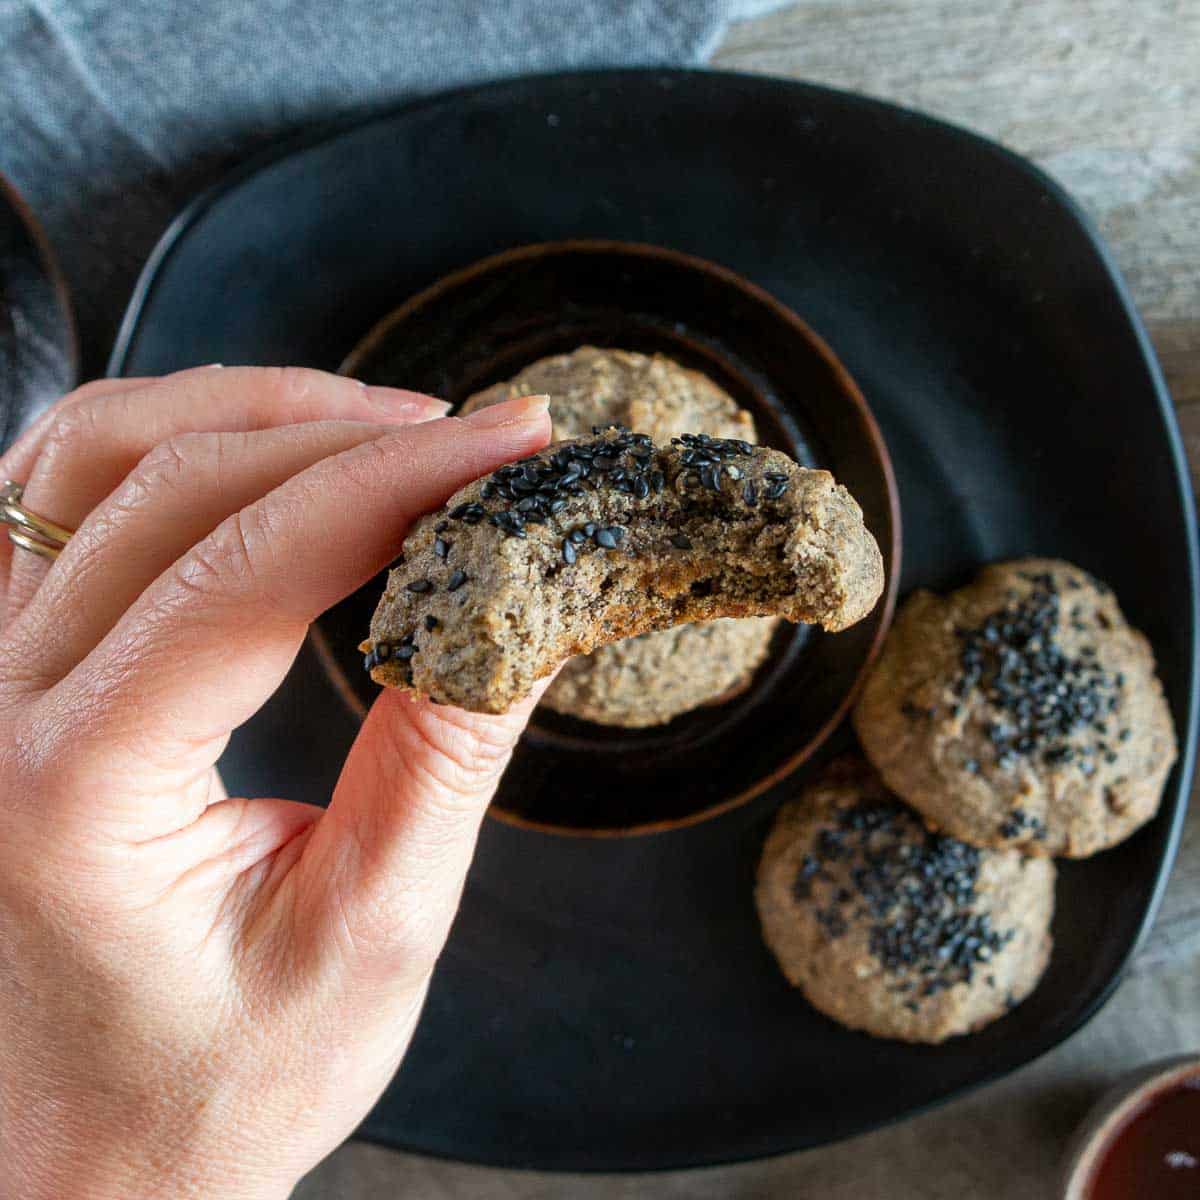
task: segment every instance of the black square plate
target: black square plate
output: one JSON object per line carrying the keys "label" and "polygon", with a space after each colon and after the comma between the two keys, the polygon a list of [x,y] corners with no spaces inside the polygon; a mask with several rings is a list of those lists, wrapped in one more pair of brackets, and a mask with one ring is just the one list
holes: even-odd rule
{"label": "black square plate", "polygon": [[[1120,849],[1061,870],[1055,956],[1043,983],[1026,1003],[984,1032],[933,1049],[876,1041],[829,1023],[786,986],[760,941],[750,896],[753,865],[780,790],[719,819],[670,834],[606,842],[553,836],[487,822],[460,915],[407,1063],[361,1133],[406,1148],[492,1163],[571,1169],[654,1168],[726,1161],[819,1144],[903,1116],[1029,1061],[1071,1033],[1107,999],[1151,918],[1166,879],[1185,809],[1195,718],[1196,545],[1190,492],[1168,397],[1141,326],[1106,251],[1070,199],[1026,161],[965,132],[882,103],[799,84],[717,73],[617,72],[524,79],[436,98],[257,163],[196,203],[170,231],[147,268],[112,360],[112,373],[150,374],[205,362],[336,364],[379,316],[448,271],[513,245],[585,236],[662,244],[726,264],[777,295],[824,335],[857,379],[882,426],[898,472],[906,545],[902,588],[957,585],[982,561],[1035,552],[1071,558],[1113,584],[1131,620],[1151,637],[1186,754],[1171,777],[1160,817]],[[236,738],[225,765],[231,789],[323,800],[355,728],[307,651],[280,696]]]}

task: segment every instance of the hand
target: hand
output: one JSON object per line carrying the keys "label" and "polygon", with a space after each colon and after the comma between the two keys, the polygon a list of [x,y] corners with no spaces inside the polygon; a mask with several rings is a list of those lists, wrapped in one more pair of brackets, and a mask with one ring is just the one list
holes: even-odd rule
{"label": "hand", "polygon": [[0,540],[0,1196],[37,1198],[279,1197],[353,1129],[393,1074],[410,1039],[432,969],[454,914],[481,818],[532,703],[503,717],[483,717],[389,692],[379,696],[352,750],[328,810],[278,798],[226,798],[214,766],[233,729],[252,715],[282,681],[314,617],[372,577],[396,555],[409,523],[470,480],[546,444],[551,430],[544,399],[516,400],[458,421],[438,401],[308,371],[200,368],[158,380],[103,381],[80,389],[42,417],[0,461],[0,478],[26,481],[25,506],[77,532],[54,565]]}

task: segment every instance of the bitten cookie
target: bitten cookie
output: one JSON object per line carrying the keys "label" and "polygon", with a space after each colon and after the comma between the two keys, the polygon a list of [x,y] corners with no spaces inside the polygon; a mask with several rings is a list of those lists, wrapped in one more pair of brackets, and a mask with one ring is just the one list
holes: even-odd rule
{"label": "bitten cookie", "polygon": [[820,1011],[847,1026],[879,1037],[933,1043],[981,1028],[1015,1006],[1034,989],[1047,964],[1052,943],[1049,928],[1054,906],[1055,867],[1050,860],[1029,858],[1014,851],[983,850],[926,829],[917,816],[890,795],[869,765],[856,757],[840,760],[780,811],[762,852],[755,896],[765,939],[789,981]]}
{"label": "bitten cookie", "polygon": [[[624,640],[570,660],[542,698],[544,708],[602,724],[634,728],[657,726],[699,706],[731,696],[744,688],[766,656],[778,621],[768,617],[685,625]],[[569,353],[537,360],[508,382],[497,384],[469,398],[462,407],[464,414],[523,394],[548,394],[555,440],[588,436],[594,425],[615,422],[647,435],[660,445],[685,432],[758,442],[752,417],[710,379],[663,356],[585,346]]]}
{"label": "bitten cookie", "polygon": [[730,616],[778,616],[838,631],[862,619],[876,603],[883,588],[882,557],[856,502],[827,472],[801,468],[785,455],[740,441],[685,434],[667,447],[656,447],[647,436],[612,427],[587,440],[559,443],[459,490],[445,508],[416,522],[372,620],[365,662],[378,683],[417,691],[473,711],[503,713],[565,659],[626,637],[687,622]]}
{"label": "bitten cookie", "polygon": [[1147,640],[1126,622],[1111,591],[1076,566],[1057,560],[1027,559],[986,567],[972,584],[945,597],[918,591],[898,616],[854,714],[854,725],[866,754],[891,789],[944,831],[982,847],[1018,846],[1027,854],[1084,857],[1122,841],[1154,815],[1177,750],[1175,734]]}

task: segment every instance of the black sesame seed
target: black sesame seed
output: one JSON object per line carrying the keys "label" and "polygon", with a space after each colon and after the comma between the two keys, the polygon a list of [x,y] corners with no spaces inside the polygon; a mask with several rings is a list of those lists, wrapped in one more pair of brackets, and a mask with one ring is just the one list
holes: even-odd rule
{"label": "black sesame seed", "polygon": [[433,632],[439,625],[438,618],[431,614],[427,614],[424,620],[425,629],[429,632]]}
{"label": "black sesame seed", "polygon": [[573,544],[578,546],[587,540],[587,534],[583,528],[577,528],[568,533],[568,538]]}
{"label": "black sesame seed", "polygon": [[633,481],[634,493],[638,499],[644,499],[648,497],[650,492],[650,484],[645,476],[639,476]]}
{"label": "black sesame seed", "polygon": [[577,552],[574,544],[569,536],[562,541],[562,558],[566,564],[571,565],[576,562]]}
{"label": "black sesame seed", "polygon": [[597,527],[594,522],[587,522],[582,528],[583,532],[586,537],[592,537],[596,534]]}
{"label": "black sesame seed", "polygon": [[788,482],[786,478],[772,483],[764,489],[763,495],[768,500],[778,500],[785,494],[788,489]]}
{"label": "black sesame seed", "polygon": [[452,545],[440,537],[435,540],[433,549],[436,556],[442,559],[446,558]]}
{"label": "black sesame seed", "polygon": [[433,585],[429,579],[418,579],[409,582],[405,587],[410,592],[420,594],[427,593],[433,590]]}
{"label": "black sesame seed", "polygon": [[680,550],[689,550],[693,548],[693,544],[691,540],[685,533],[678,532],[670,536],[671,544]]}
{"label": "black sesame seed", "polygon": [[802,862],[792,888],[802,899],[814,895],[813,882],[822,878],[836,884],[832,898],[819,903],[814,914],[826,937],[837,938],[847,929],[846,912],[867,923],[868,948],[894,979],[894,990],[912,992],[915,983],[921,996],[930,996],[972,978],[978,964],[989,961],[1013,936],[1013,932],[993,929],[989,916],[973,912],[981,852],[953,839],[923,830],[896,802],[864,800],[835,814],[836,825],[821,827]]}
{"label": "black sesame seed", "polygon": [[451,575],[447,583],[447,589],[450,593],[456,591],[466,583],[468,579],[466,572],[460,569],[456,569]]}
{"label": "black sesame seed", "polygon": [[618,527],[610,527],[597,530],[593,538],[598,545],[606,549],[616,549],[624,531]]}
{"label": "black sesame seed", "polygon": [[756,507],[758,502],[758,497],[755,485],[751,480],[747,480],[744,485],[742,495],[746,504],[751,507]]}
{"label": "black sesame seed", "polygon": [[434,527],[434,533],[439,534],[445,532],[449,527],[449,522],[445,520],[440,520]]}

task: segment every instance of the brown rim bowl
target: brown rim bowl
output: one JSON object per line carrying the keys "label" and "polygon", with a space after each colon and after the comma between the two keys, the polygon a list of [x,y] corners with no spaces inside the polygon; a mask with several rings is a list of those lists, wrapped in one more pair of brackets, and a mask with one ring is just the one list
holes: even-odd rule
{"label": "brown rim bowl", "polygon": [[[836,636],[805,627],[783,626],[750,684],[719,704],[707,705],[650,730],[607,727],[539,709],[502,781],[491,810],[498,819],[540,831],[587,836],[618,836],[666,831],[716,816],[763,794],[808,760],[845,717],[879,649],[893,613],[900,562],[899,504],[890,459],[880,431],[858,387],[825,342],[792,311],[753,283],[714,263],[660,247],[604,241],[573,241],[524,246],[476,262],[415,295],[373,328],[340,368],[370,383],[400,386],[441,396],[456,406],[476,391],[512,376],[537,359],[588,344],[667,355],[710,376],[754,415],[761,441],[788,452],[802,464],[828,468],[857,498],[883,553],[887,582],[884,595],[868,618]],[[382,588],[382,576],[319,620],[311,632],[314,647],[339,696],[362,718],[378,690],[362,670],[358,647]]]}
{"label": "brown rim bowl", "polygon": [[1200,1054],[1193,1053],[1156,1061],[1134,1070],[1120,1079],[1102,1094],[1088,1113],[1073,1138],[1064,1161],[1059,1194],[1066,1200],[1088,1200],[1102,1173],[1108,1153],[1133,1120],[1167,1093],[1181,1086],[1200,1086]]}

